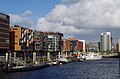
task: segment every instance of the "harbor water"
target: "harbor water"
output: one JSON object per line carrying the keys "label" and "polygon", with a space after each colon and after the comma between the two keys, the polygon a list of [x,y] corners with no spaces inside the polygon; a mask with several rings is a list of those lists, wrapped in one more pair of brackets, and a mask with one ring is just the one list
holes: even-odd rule
{"label": "harbor water", "polygon": [[22,72],[10,73],[6,73],[5,75],[5,79],[119,79],[120,75],[119,66],[119,58],[104,58],[100,60],[85,61],[81,62],[74,62],[63,65],[55,66],[48,67],[43,69],[35,70],[37,71]]}

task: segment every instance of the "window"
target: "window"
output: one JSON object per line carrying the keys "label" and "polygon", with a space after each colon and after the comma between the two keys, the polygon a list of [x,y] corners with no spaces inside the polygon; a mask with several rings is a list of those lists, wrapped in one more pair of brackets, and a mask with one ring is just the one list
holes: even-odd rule
{"label": "window", "polygon": [[0,22],[0,27],[7,28],[9,28],[9,25],[1,24]]}
{"label": "window", "polygon": [[6,20],[0,18],[0,22],[6,23],[9,24],[9,22],[10,21]]}
{"label": "window", "polygon": [[9,40],[6,40],[6,42],[9,42]]}
{"label": "window", "polygon": [[[1,39],[0,37],[0,42],[10,42],[6,39],[2,38]],[[7,40],[8,41],[6,41],[6,40]]]}
{"label": "window", "polygon": [[0,28],[0,32],[7,33],[9,33],[9,30],[7,30]]}
{"label": "window", "polygon": [[40,46],[40,44],[36,44],[36,46]]}
{"label": "window", "polygon": [[3,47],[1,46],[5,47],[9,47],[9,44],[0,44],[0,47]]}
{"label": "window", "polygon": [[0,38],[1,37],[9,38],[9,35],[7,34],[0,34]]}

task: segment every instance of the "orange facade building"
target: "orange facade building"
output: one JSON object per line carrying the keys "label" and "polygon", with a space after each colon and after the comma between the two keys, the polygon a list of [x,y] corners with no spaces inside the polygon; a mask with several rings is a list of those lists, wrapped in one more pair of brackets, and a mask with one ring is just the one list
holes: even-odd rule
{"label": "orange facade building", "polygon": [[10,40],[11,38],[10,42],[11,40],[11,45],[10,46],[13,51],[32,51],[33,49],[33,31],[27,28],[25,28],[21,26],[15,25],[16,26],[11,26],[11,35]]}

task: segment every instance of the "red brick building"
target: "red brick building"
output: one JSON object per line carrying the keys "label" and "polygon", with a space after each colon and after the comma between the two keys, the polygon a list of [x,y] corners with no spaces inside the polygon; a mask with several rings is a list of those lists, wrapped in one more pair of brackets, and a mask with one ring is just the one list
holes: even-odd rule
{"label": "red brick building", "polygon": [[82,52],[83,50],[83,42],[79,41],[78,42],[78,51]]}
{"label": "red brick building", "polygon": [[67,52],[74,51],[74,52],[77,51],[75,52],[79,51],[83,51],[83,42],[79,41],[75,38],[67,38],[69,39],[64,39],[63,42],[63,51],[69,51]]}

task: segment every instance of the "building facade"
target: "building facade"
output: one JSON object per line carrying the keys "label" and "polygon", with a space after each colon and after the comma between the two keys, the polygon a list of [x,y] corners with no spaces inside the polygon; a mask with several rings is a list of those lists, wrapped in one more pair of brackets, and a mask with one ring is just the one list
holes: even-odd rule
{"label": "building facade", "polygon": [[62,51],[63,45],[62,39],[63,35],[62,33],[56,32],[43,32],[45,36],[46,35],[48,39],[48,51],[53,52],[58,51]]}
{"label": "building facade", "polygon": [[88,51],[91,52],[99,52],[99,43],[97,42],[89,42],[88,45]]}
{"label": "building facade", "polygon": [[9,15],[8,15],[1,13],[0,14],[0,53],[6,53],[9,49],[9,31],[10,33],[9,27],[10,23],[10,19]]}
{"label": "building facade", "polygon": [[83,42],[82,42],[78,40],[78,51],[83,52]]}
{"label": "building facade", "polygon": [[63,52],[68,51],[66,52],[70,52],[71,47],[70,46],[70,41],[66,39],[63,39]]}
{"label": "building facade", "polygon": [[112,45],[111,33],[109,32],[103,32],[102,34],[101,32],[100,43],[100,51],[111,51],[111,43]]}
{"label": "building facade", "polygon": [[34,47],[34,51],[43,52],[48,51],[48,46],[47,38],[46,34],[45,36],[43,32],[39,31],[34,31],[33,35]]}
{"label": "building facade", "polygon": [[64,39],[63,42],[63,46],[64,50],[63,48],[64,52],[66,51],[69,52],[76,52],[81,51],[82,53],[83,49],[83,42],[80,41],[75,38],[67,38],[69,39]]}
{"label": "building facade", "polygon": [[83,44],[83,52],[86,52],[86,44],[85,40],[78,40],[81,41]]}
{"label": "building facade", "polygon": [[70,51],[73,52],[78,52],[78,40],[74,38],[68,38],[68,39],[70,42]]}
{"label": "building facade", "polygon": [[[21,26],[17,25],[13,26],[11,26],[11,35],[12,33],[11,38],[10,42],[11,40],[11,47],[13,51],[33,51],[33,31],[31,29],[25,28]],[[13,35],[15,36],[12,36]]]}

